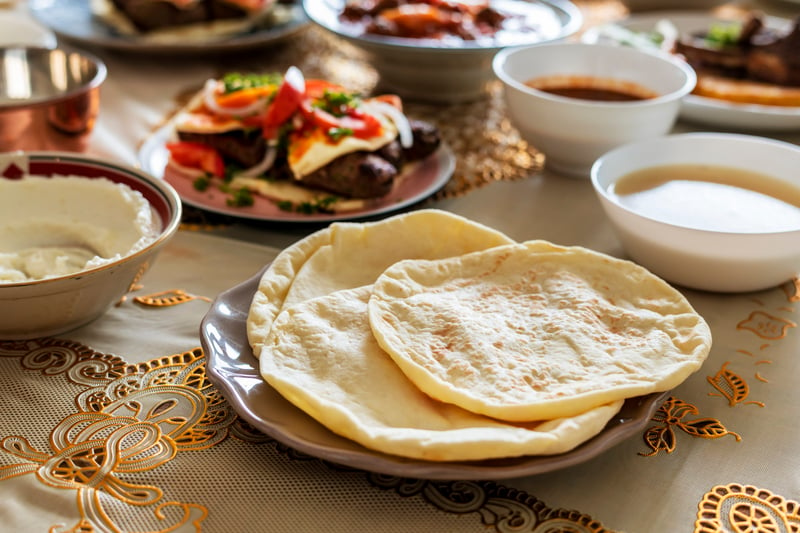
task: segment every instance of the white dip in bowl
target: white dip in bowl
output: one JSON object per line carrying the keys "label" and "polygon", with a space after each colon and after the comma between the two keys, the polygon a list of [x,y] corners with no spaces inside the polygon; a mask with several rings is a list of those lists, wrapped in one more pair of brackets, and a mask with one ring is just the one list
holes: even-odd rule
{"label": "white dip in bowl", "polygon": [[159,235],[160,226],[149,203],[140,193],[123,184],[101,178],[89,180],[75,176],[26,176],[20,179],[0,179],[0,283],[31,281],[67,275],[94,268],[120,259],[145,247]]}

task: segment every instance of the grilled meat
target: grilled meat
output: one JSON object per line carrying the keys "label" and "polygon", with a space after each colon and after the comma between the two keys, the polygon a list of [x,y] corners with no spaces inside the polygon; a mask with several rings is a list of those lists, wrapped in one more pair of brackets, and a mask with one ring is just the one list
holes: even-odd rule
{"label": "grilled meat", "polygon": [[232,163],[243,168],[249,168],[259,163],[264,157],[266,150],[266,142],[258,129],[242,130],[241,129],[223,133],[199,133],[178,131],[178,136],[181,141],[196,142],[210,146],[217,149],[226,162]]}
{"label": "grilled meat", "polygon": [[301,183],[310,187],[324,190],[351,198],[373,198],[383,196],[391,191],[395,179],[399,172],[397,168],[387,161],[374,153],[356,152],[340,157],[318,170],[302,178]]}
{"label": "grilled meat", "polygon": [[243,18],[249,14],[238,6],[221,0],[200,0],[188,6],[179,6],[168,0],[111,0],[114,6],[123,13],[138,30],[146,32],[162,28],[180,26],[189,24],[209,22],[215,20]]}
{"label": "grilled meat", "polygon": [[731,78],[761,81],[784,86],[800,86],[800,17],[796,22],[792,30],[786,35],[782,35],[764,25],[762,17],[756,13],[744,24],[736,41],[722,45],[709,42],[707,32],[683,36],[676,43],[674,52],[683,55],[689,64],[700,73],[715,74]]}

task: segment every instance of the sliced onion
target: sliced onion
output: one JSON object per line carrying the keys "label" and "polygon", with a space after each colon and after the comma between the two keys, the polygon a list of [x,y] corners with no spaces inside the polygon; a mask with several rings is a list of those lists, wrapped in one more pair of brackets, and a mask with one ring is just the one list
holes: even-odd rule
{"label": "sliced onion", "polygon": [[193,179],[205,176],[206,172],[201,169],[185,166],[180,164],[176,162],[170,157],[167,162],[167,167],[189,178]]}
{"label": "sliced onion", "polygon": [[238,174],[247,177],[256,177],[263,174],[272,167],[276,159],[277,151],[277,147],[271,144],[268,144],[264,156],[260,162],[254,166],[247,169]]}
{"label": "sliced onion", "polygon": [[679,36],[679,32],[676,26],[668,19],[661,19],[656,23],[655,30],[663,36],[663,40],[661,44],[661,50],[668,52],[672,50]]}
{"label": "sliced onion", "polygon": [[266,98],[259,99],[252,103],[245,106],[237,107],[230,107],[220,106],[216,100],[216,95],[220,82],[214,79],[210,79],[205,82],[203,93],[203,101],[208,109],[217,114],[227,116],[246,116],[255,114],[262,110],[265,106]]}
{"label": "sliced onion", "polygon": [[299,68],[295,66],[290,66],[284,75],[284,81],[288,84],[299,94],[304,94],[306,89],[305,79],[304,76]]}
{"label": "sliced onion", "polygon": [[404,148],[410,148],[413,144],[413,135],[411,126],[409,121],[403,112],[392,105],[381,101],[372,100],[368,102],[364,102],[364,107],[388,118],[394,123],[398,130],[398,134],[401,146]]}

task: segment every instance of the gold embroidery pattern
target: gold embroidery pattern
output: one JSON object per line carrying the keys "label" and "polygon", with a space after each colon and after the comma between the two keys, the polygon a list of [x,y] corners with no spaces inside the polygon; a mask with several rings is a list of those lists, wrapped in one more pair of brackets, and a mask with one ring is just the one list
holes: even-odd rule
{"label": "gold embroidery pattern", "polygon": [[792,533],[800,531],[800,503],[786,499],[767,490],[748,485],[734,484],[716,486],[706,493],[698,506],[697,519],[695,523],[695,533],[716,533],[722,531],[779,533]]}
{"label": "gold embroidery pattern", "polygon": [[[164,502],[161,488],[124,481],[125,474],[149,471],[163,466],[180,452],[208,448],[226,439],[237,417],[205,376],[205,359],[200,348],[138,365],[127,365],[120,358],[98,353],[78,343],[49,339],[16,343],[0,343],[0,355],[20,357],[23,368],[49,375],[64,375],[72,382],[89,387],[76,397],[78,412],[65,416],[50,432],[50,450],[37,449],[23,436],[8,436],[0,441],[0,449],[24,462],[0,467],[0,481],[27,474],[35,475],[40,482],[55,488],[76,491],[76,500],[81,519],[71,527],[71,531],[121,530],[103,509],[110,499],[130,505],[133,513],[148,508],[157,524],[171,523],[161,531],[173,530],[185,524],[199,525],[207,515],[205,507],[193,503]],[[246,433],[236,430],[238,438],[246,438]]]}
{"label": "gold embroidery pattern", "polygon": [[372,485],[385,490],[392,490],[405,497],[418,495],[439,509],[455,514],[478,513],[483,524],[498,531],[522,531],[534,533],[614,533],[599,522],[582,513],[563,509],[552,509],[536,498],[524,492],[492,482],[471,482],[465,481],[442,483],[374,474],[369,474],[369,480]]}
{"label": "gold embroidery pattern", "polygon": [[141,305],[151,307],[168,307],[177,305],[196,300],[201,300],[207,302],[212,301],[207,297],[191,295],[180,289],[175,289],[152,294],[134,297],[134,302]]}
{"label": "gold embroidery pattern", "polygon": [[[662,449],[672,454],[676,445],[674,426],[691,435],[707,438],[716,438],[729,434],[735,436],[737,441],[742,440],[739,435],[728,431],[720,421],[712,419],[698,419],[687,424],[681,419],[688,414],[698,414],[700,410],[689,404],[670,397],[651,420],[663,424],[646,429],[643,437],[651,452],[639,455],[654,456]],[[727,401],[729,406],[750,405],[765,407],[763,402],[748,399],[751,391],[746,379],[741,374],[728,369],[731,362],[727,360],[715,375],[705,377],[716,392],[708,392],[709,396],[724,397]],[[768,341],[778,341],[784,339],[791,328],[798,327],[795,322],[771,314],[760,310],[750,312],[748,317],[736,325],[737,330],[751,332],[761,339]],[[800,279],[782,287],[789,302],[800,301]],[[756,371],[753,378],[762,383],[769,383],[768,379]],[[739,349],[735,352],[754,358],[754,353],[744,349]],[[768,359],[758,359],[753,365],[772,364]],[[759,350],[764,350],[770,347],[771,343],[767,342],[759,345]],[[756,305],[763,306],[763,301],[753,300]],[[793,312],[793,308],[782,308],[783,311]]]}
{"label": "gold embroidery pattern", "polygon": [[728,400],[728,404],[732,407],[738,404],[754,404],[764,408],[764,403],[752,400],[746,401],[749,396],[749,387],[744,379],[739,375],[727,369],[729,362],[726,362],[714,377],[708,376],[707,381],[721,394],[709,393],[710,396],[723,396]]}
{"label": "gold embroidery pattern", "polygon": [[761,338],[768,340],[778,340],[782,339],[786,336],[789,329],[797,326],[794,322],[778,317],[776,317],[762,311],[755,311],[750,314],[748,318],[737,325],[737,329],[743,329],[751,331]]}
{"label": "gold embroidery pattern", "polygon": [[[209,510],[201,504],[166,500],[163,489],[127,479],[139,473],[158,470],[181,453],[216,446],[229,436],[254,444],[267,443],[292,460],[317,461],[332,470],[357,471],[304,455],[269,438],[239,418],[205,376],[205,357],[201,348],[132,365],[115,356],[99,353],[81,344],[57,339],[41,339],[33,341],[0,342],[0,356],[18,357],[22,368],[52,377],[59,376],[86,388],[75,397],[77,412],[65,416],[51,429],[48,449],[37,448],[25,436],[13,435],[0,439],[0,451],[18,461],[0,467],[0,482],[29,474],[46,486],[75,492],[75,506],[79,518],[71,525],[57,524],[50,529],[55,532],[88,533],[96,531],[124,531],[108,508],[127,505],[126,516],[135,516],[135,522],[152,524],[150,532],[176,531],[184,527],[200,532]],[[394,478],[363,472],[368,482],[377,488],[391,490],[402,497],[420,496],[428,504],[451,514],[474,513],[485,526],[495,531],[614,533],[589,516],[576,511],[551,508],[526,493],[489,482],[437,482]]]}
{"label": "gold embroidery pattern", "polygon": [[800,278],[796,278],[790,282],[783,285],[782,287],[786,295],[788,301],[791,303],[800,301]]}
{"label": "gold embroidery pattern", "polygon": [[691,436],[712,439],[717,439],[731,434],[738,441],[742,440],[738,434],[728,431],[720,421],[712,418],[704,418],[686,419],[691,415],[698,415],[699,411],[696,407],[673,397],[669,397],[653,416],[652,420],[660,424],[646,430],[644,437],[645,442],[651,450],[649,453],[639,453],[644,456],[653,456],[664,450],[669,454],[675,450],[677,442],[676,428]]}
{"label": "gold embroidery pattern", "polygon": [[66,374],[69,379],[76,384],[90,386],[116,378],[124,374],[126,364],[120,357],[99,353],[81,344],[65,340],[45,338],[36,340],[16,342],[0,342],[0,356],[22,357],[22,366],[29,370],[38,371],[46,375]]}

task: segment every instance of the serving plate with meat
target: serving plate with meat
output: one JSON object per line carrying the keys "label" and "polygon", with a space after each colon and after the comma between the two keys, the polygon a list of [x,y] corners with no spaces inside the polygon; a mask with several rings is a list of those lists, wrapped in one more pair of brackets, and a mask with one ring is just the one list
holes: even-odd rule
{"label": "serving plate with meat", "polygon": [[[651,14],[636,15],[613,25],[592,28],[583,35],[583,40],[589,42],[615,42],[677,53],[686,58],[698,73],[698,86],[695,93],[684,98],[680,117],[689,121],[734,129],[786,131],[800,129],[800,85],[786,76],[793,71],[796,77],[800,66],[796,63],[800,53],[800,36],[794,21],[773,17],[762,17],[756,25],[749,19],[725,19],[693,12],[660,12]],[[751,74],[746,72],[750,63]]]}
{"label": "serving plate with meat", "polygon": [[379,76],[379,86],[406,99],[424,102],[448,104],[479,100],[486,97],[490,86],[496,79],[491,67],[492,58],[502,47],[550,42],[568,37],[580,29],[583,19],[578,6],[567,0],[463,0],[301,0],[307,16],[316,25],[359,49]]}
{"label": "serving plate with meat", "polygon": [[141,165],[152,174],[163,177],[174,186],[186,203],[214,212],[257,220],[313,222],[362,218],[401,209],[427,198],[446,184],[455,169],[455,156],[441,140],[437,126],[404,115],[401,100],[392,94],[364,97],[325,80],[308,79],[294,66],[284,74],[249,74],[231,73],[219,79],[210,79],[191,101],[141,146],[139,157]]}
{"label": "serving plate with meat", "polygon": [[[301,6],[288,1],[246,0],[192,0],[208,9],[198,9],[188,12],[174,8],[170,0],[115,0],[118,5],[130,11],[131,17],[124,16],[111,0],[30,0],[27,5],[31,14],[39,23],[51,30],[59,37],[82,45],[97,46],[120,51],[140,53],[170,53],[189,54],[236,51],[281,43],[306,27],[308,20]],[[263,2],[264,9],[258,13],[241,17],[235,4],[246,4]],[[209,17],[222,17],[215,21]]]}

